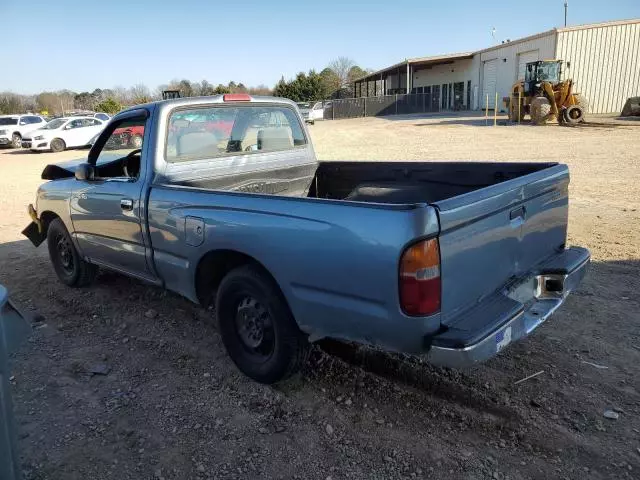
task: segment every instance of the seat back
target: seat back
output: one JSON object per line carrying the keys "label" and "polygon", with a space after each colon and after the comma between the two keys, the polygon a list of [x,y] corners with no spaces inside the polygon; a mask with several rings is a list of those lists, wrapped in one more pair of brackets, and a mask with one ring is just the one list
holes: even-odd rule
{"label": "seat back", "polygon": [[219,153],[219,149],[217,145],[219,140],[216,135],[210,132],[191,132],[179,136],[177,140],[176,149],[177,156],[194,155],[202,155],[206,156],[211,155],[216,155]]}
{"label": "seat back", "polygon": [[291,129],[287,127],[275,127],[273,128],[267,128],[259,130],[257,137],[258,150],[263,151],[267,151],[284,150],[293,148],[293,140],[291,134]]}

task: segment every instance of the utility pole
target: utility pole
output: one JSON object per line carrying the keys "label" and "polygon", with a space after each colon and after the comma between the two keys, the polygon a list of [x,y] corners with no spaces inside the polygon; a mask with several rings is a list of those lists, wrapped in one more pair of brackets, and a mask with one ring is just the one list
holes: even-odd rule
{"label": "utility pole", "polygon": [[568,5],[568,1],[565,1],[564,4],[564,25],[566,28],[567,24],[567,15]]}

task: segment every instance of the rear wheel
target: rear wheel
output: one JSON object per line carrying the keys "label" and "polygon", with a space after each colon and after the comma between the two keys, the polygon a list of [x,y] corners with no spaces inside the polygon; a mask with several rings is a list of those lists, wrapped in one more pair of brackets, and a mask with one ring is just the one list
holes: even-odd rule
{"label": "rear wheel", "polygon": [[514,122],[523,121],[525,112],[524,110],[524,106],[520,104],[520,108],[518,109],[518,100],[509,102],[509,120]]}
{"label": "rear wheel", "polygon": [[57,218],[51,222],[47,231],[47,239],[49,255],[55,271],[59,279],[65,284],[72,287],[81,287],[86,286],[92,283],[96,276],[98,271],[97,267],[83,260],[76,249],[68,232],[61,219]]}
{"label": "rear wheel", "polygon": [[12,140],[11,144],[13,148],[20,148],[21,146],[22,138],[20,134],[18,133],[14,133],[12,136]]}
{"label": "rear wheel", "polygon": [[229,355],[238,368],[247,376],[261,383],[270,384],[283,380],[298,371],[305,361],[309,348],[309,344],[306,337],[299,329],[282,293],[270,276],[257,266],[245,265],[232,270],[221,282],[216,297],[216,314],[223,342]]}
{"label": "rear wheel", "polygon": [[65,142],[61,139],[60,138],[56,138],[51,141],[50,146],[51,150],[56,153],[65,150],[66,146]]}
{"label": "rear wheel", "polygon": [[531,103],[530,112],[532,122],[537,125],[544,125],[550,116],[551,112],[551,106],[549,101],[546,97],[540,96],[534,98]]}
{"label": "rear wheel", "polygon": [[575,104],[581,107],[583,114],[582,122],[583,121],[584,123],[584,116],[588,113],[589,109],[589,103],[587,99],[584,95],[580,94],[575,94],[574,96]]}
{"label": "rear wheel", "polygon": [[572,124],[576,124],[580,122],[584,121],[584,112],[581,106],[577,105],[572,105],[565,109],[563,113],[563,118],[567,123]]}

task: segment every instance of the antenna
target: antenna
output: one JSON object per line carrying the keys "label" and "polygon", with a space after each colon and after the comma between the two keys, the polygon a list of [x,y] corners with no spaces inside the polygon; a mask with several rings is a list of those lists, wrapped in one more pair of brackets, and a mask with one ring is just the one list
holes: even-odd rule
{"label": "antenna", "polygon": [[495,43],[496,39],[495,35],[496,33],[496,28],[494,27],[492,27],[490,32],[493,40]]}
{"label": "antenna", "polygon": [[569,1],[565,0],[564,5],[564,25],[566,28],[567,24],[567,18],[568,2]]}

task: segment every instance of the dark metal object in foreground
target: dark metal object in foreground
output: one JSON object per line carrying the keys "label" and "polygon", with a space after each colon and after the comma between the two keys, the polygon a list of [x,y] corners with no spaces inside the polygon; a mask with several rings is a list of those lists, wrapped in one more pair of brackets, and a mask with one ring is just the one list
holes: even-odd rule
{"label": "dark metal object in foreground", "polygon": [[0,460],[0,480],[16,480],[20,478],[19,458],[17,450],[12,404],[10,392],[11,387],[9,382],[10,376],[8,361],[8,355],[15,350],[19,344],[28,334],[30,328],[24,317],[8,299],[8,291],[0,285]]}

